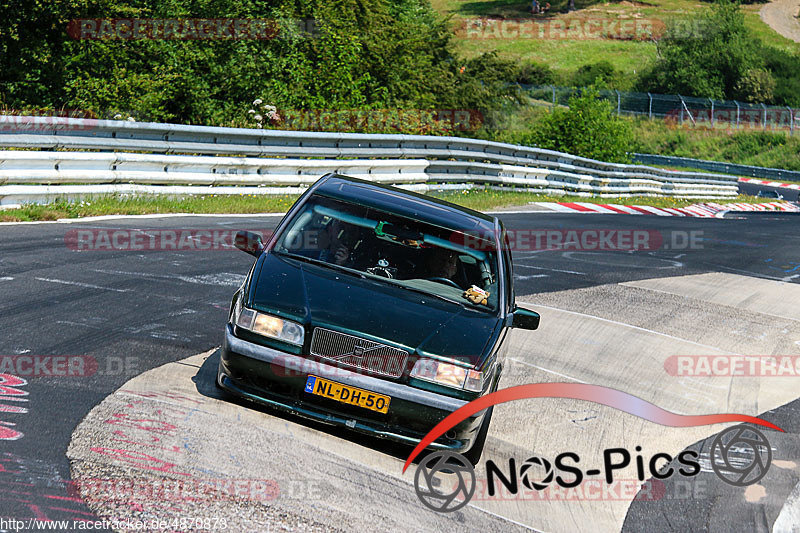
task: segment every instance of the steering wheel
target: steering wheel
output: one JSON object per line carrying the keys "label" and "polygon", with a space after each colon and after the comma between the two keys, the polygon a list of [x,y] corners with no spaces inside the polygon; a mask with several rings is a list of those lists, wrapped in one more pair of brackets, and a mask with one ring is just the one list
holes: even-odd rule
{"label": "steering wheel", "polygon": [[461,288],[458,284],[451,280],[447,278],[441,277],[432,277],[430,278],[426,278],[427,280],[441,283],[445,284],[450,285],[460,290],[461,290]]}

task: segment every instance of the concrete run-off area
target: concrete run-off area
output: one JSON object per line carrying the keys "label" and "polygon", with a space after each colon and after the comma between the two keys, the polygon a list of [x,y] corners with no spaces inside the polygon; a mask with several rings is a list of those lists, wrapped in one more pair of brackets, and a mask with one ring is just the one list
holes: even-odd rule
{"label": "concrete run-off area", "polygon": [[[666,499],[690,509],[713,501],[722,484],[710,470],[706,448],[700,447],[702,472],[685,485],[667,480],[655,502],[640,498],[635,509],[630,506],[641,490],[634,463],[618,471],[611,486],[492,497],[479,490],[487,459],[504,466],[512,456],[521,462],[531,456],[552,458],[563,452],[577,453],[585,467],[600,466],[602,449],[641,447],[643,457],[665,452],[673,457],[727,427],[723,425],[680,428],[664,427],[608,407],[577,400],[553,399],[528,400],[497,406],[482,463],[478,466],[479,492],[466,508],[448,515],[424,509],[413,492],[413,468],[403,475],[402,465],[409,450],[339,430],[332,430],[221,397],[212,384],[218,355],[214,350],[148,371],[125,384],[91,411],[74,433],[68,451],[73,479],[90,508],[101,517],[182,516],[225,519],[238,530],[255,530],[266,523],[307,530],[508,531],[527,529],[568,532],[588,527],[598,531],[637,530]],[[797,375],[679,375],[667,364],[672,356],[731,357],[746,355],[800,355],[800,324],[792,312],[792,302],[800,301],[800,286],[734,274],[712,273],[647,279],[524,296],[524,305],[542,313],[542,328],[516,336],[502,387],[552,381],[600,384],[630,393],[679,414],[741,413],[756,415],[779,408],[797,398]],[[707,518],[727,527],[731,507],[747,529],[767,526],[794,511],[788,500],[800,476],[797,436],[770,432],[775,462],[766,477],[753,487],[725,491],[725,502],[711,505]]]}

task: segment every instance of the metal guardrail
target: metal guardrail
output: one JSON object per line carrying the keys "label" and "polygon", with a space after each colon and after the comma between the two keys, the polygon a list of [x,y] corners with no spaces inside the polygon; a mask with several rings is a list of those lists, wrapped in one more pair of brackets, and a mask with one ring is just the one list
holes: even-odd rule
{"label": "metal guardrail", "polygon": [[[247,129],[46,117],[0,117],[0,147],[24,149],[0,151],[0,203],[15,203],[26,196],[51,198],[66,187],[89,187],[102,184],[121,191],[123,184],[149,187],[141,190],[172,194],[176,185],[184,195],[188,186],[214,187],[215,194],[231,193],[235,186],[260,186],[261,193],[274,193],[277,187],[308,185],[325,172],[334,171],[395,184],[413,185],[417,188],[441,188],[448,184],[526,187],[542,191],[606,196],[669,195],[703,198],[736,196],[736,176],[666,170],[647,166],[607,163],[543,149],[465,138],[384,134],[380,135]],[[84,190],[74,190],[76,195],[87,194]]]}
{"label": "metal guardrail", "polygon": [[688,168],[699,169],[741,176],[774,180],[787,180],[800,181],[800,171],[795,171],[765,167],[752,166],[689,158],[633,153],[634,161],[645,164],[671,166],[682,168]]}

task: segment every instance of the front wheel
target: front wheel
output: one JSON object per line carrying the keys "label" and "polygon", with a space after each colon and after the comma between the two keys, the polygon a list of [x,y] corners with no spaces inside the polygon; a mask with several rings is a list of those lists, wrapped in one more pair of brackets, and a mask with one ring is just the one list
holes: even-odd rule
{"label": "front wheel", "polygon": [[477,466],[483,451],[487,437],[493,411],[493,406],[488,408],[478,432],[475,441],[470,449],[462,455],[474,466]]}

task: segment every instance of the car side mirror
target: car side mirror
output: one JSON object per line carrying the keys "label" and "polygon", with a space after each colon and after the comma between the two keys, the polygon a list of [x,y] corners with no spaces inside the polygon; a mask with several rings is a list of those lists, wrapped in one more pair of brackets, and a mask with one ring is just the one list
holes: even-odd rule
{"label": "car side mirror", "polygon": [[234,243],[235,247],[255,257],[260,255],[264,248],[261,235],[250,231],[238,231],[235,236]]}
{"label": "car side mirror", "polygon": [[540,319],[540,315],[533,311],[523,308],[515,306],[513,311],[513,315],[511,327],[515,328],[531,330],[535,330],[539,327]]}

